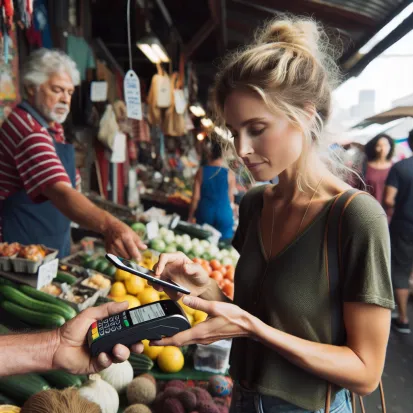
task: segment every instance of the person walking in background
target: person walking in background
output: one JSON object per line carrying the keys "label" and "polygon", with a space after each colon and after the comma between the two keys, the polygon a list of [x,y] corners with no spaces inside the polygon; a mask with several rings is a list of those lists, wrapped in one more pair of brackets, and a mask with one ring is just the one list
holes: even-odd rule
{"label": "person walking in background", "polygon": [[[410,333],[409,319],[407,313],[407,307],[409,296],[409,280],[413,265],[413,156],[395,164],[391,169],[387,179],[384,197],[384,206],[388,215],[392,217],[390,225],[392,276],[396,302],[398,307],[398,316],[392,321],[392,326],[396,331],[406,334]],[[409,135],[408,142],[411,149],[413,150],[413,129]]]}
{"label": "person walking in background", "polygon": [[381,204],[383,201],[384,189],[387,177],[392,166],[392,159],[394,152],[395,145],[393,140],[389,135],[383,134],[379,134],[371,140],[365,145],[365,152],[367,157],[367,161],[364,168],[364,178],[367,189]]}
{"label": "person walking in background", "polygon": [[218,142],[213,141],[210,150],[208,157],[208,163],[197,171],[195,178],[194,188],[188,221],[193,222],[195,217],[198,224],[209,224],[222,233],[221,241],[232,239],[234,233],[233,229],[234,221],[232,206],[234,202],[234,197],[236,182],[235,175],[224,166],[222,149]]}

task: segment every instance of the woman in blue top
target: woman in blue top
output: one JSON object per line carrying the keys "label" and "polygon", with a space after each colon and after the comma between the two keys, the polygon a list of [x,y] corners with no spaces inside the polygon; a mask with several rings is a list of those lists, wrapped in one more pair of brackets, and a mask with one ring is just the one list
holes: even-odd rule
{"label": "woman in blue top", "polygon": [[217,142],[212,142],[207,165],[199,169],[196,173],[192,200],[188,218],[189,222],[194,222],[194,216],[198,224],[208,224],[220,231],[222,235],[221,240],[231,240],[233,236],[234,217],[233,216],[232,205],[234,201],[234,194],[236,183],[234,174],[226,168],[223,167],[222,148]]}

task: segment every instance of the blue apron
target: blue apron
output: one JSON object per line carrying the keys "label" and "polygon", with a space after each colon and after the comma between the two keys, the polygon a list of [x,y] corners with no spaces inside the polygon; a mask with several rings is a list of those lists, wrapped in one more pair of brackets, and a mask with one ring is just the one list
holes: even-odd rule
{"label": "blue apron", "polygon": [[[3,201],[1,212],[3,231],[3,240],[6,242],[18,242],[24,245],[35,244],[42,244],[50,248],[59,250],[58,258],[60,258],[70,255],[71,239],[71,221],[60,212],[49,200],[41,203],[34,203],[27,194],[25,190],[20,190]],[[54,144],[56,152],[72,183],[74,188],[76,184],[75,152],[73,145],[58,143],[54,140]]]}

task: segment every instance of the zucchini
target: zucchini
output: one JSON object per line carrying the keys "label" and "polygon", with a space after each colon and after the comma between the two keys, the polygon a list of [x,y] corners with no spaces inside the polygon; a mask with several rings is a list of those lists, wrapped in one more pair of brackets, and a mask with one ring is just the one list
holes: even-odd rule
{"label": "zucchini", "polygon": [[40,291],[30,286],[26,285],[21,285],[19,288],[23,293],[32,298],[43,302],[53,304],[59,306],[65,310],[70,318],[76,317],[77,313],[70,305],[55,297],[42,291]]}
{"label": "zucchini", "polygon": [[4,377],[0,377],[0,392],[6,396],[11,398],[22,404],[26,402],[33,395],[42,391],[50,389],[50,387],[46,381],[43,378],[36,374],[29,374],[25,375],[19,375]]}
{"label": "zucchini", "polygon": [[65,318],[65,320],[69,320],[74,317],[73,312],[69,312],[65,309],[60,306],[53,304],[37,300],[25,294],[21,291],[9,286],[0,286],[0,293],[9,301],[27,308],[27,309],[37,311],[41,313],[52,314],[57,314]]}
{"label": "zucchini", "polygon": [[61,283],[67,283],[68,285],[72,285],[76,283],[77,282],[77,278],[68,272],[58,271],[56,276],[55,279],[57,281]]}
{"label": "zucchini", "polygon": [[51,371],[40,374],[49,384],[53,388],[60,389],[64,389],[70,387],[80,387],[83,382],[79,376],[73,375],[64,371]]}
{"label": "zucchini", "polygon": [[128,360],[131,364],[135,372],[137,371],[142,372],[150,371],[153,368],[154,364],[152,360],[147,356],[144,354],[139,354],[131,353],[131,354]]}
{"label": "zucchini", "polygon": [[42,327],[48,329],[50,329],[62,326],[65,322],[65,319],[61,315],[55,314],[51,314],[40,312],[34,311],[16,304],[12,302],[7,301],[3,301],[0,305],[3,309],[20,320],[30,325]]}

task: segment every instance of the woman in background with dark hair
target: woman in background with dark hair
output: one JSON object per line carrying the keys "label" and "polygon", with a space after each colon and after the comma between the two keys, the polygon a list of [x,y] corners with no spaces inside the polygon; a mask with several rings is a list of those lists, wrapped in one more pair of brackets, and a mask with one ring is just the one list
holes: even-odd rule
{"label": "woman in background with dark hair", "polygon": [[212,142],[208,156],[208,160],[207,164],[199,169],[196,173],[192,200],[188,218],[189,222],[194,222],[195,217],[198,224],[209,224],[222,233],[221,241],[232,240],[234,221],[232,206],[234,202],[234,195],[236,183],[235,176],[233,173],[223,166],[224,164],[221,146],[216,142]]}
{"label": "woman in background with dark hair", "polygon": [[379,134],[365,145],[365,151],[367,158],[367,162],[364,169],[364,179],[368,190],[382,205],[383,201],[384,189],[388,174],[392,166],[392,159],[394,152],[395,145],[393,140],[389,135],[383,134]]}

